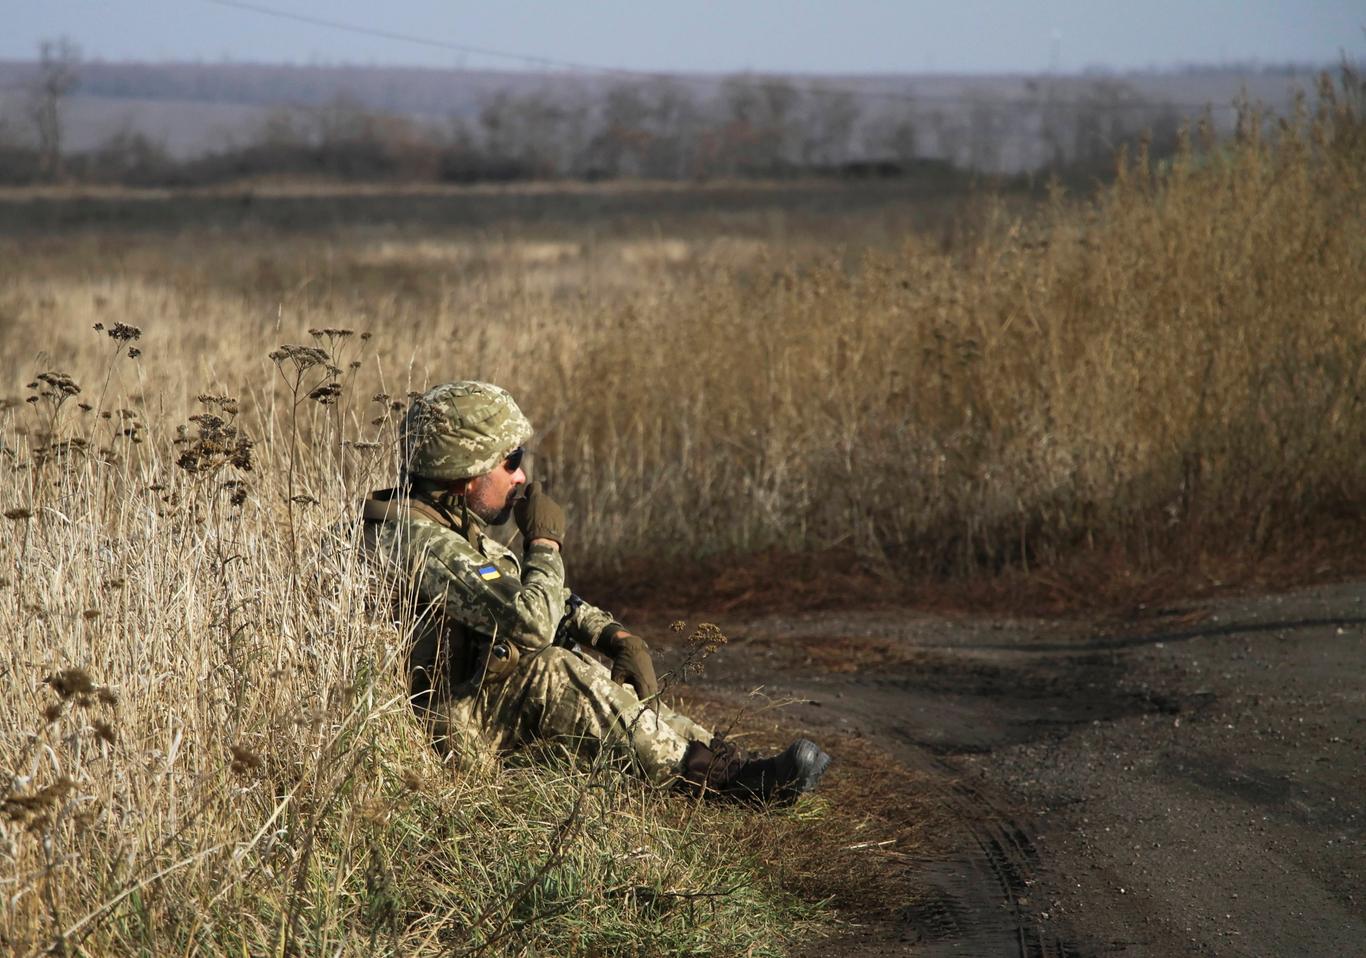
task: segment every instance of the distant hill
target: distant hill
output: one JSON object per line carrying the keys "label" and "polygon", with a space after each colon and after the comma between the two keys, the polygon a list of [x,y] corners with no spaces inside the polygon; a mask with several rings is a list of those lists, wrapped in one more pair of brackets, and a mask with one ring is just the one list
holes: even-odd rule
{"label": "distant hill", "polygon": [[[825,148],[842,161],[863,162],[900,148],[982,169],[1015,170],[1034,166],[1083,135],[1106,136],[1122,128],[1193,116],[1205,105],[1213,106],[1216,125],[1226,130],[1235,118],[1231,104],[1242,94],[1278,112],[1289,110],[1297,91],[1313,91],[1317,70],[1306,66],[1191,68],[1176,71],[1047,75],[885,75],[749,77],[752,86],[762,91],[770,84],[790,90],[814,104],[828,104],[838,95],[856,119],[832,128],[842,141]],[[68,99],[63,119],[65,148],[78,152],[91,149],[119,133],[142,133],[179,160],[251,142],[282,109],[304,116],[336,106],[404,117],[436,132],[480,128],[481,112],[498,97],[547,99],[576,105],[578,118],[599,117],[613,88],[646,84],[610,75],[449,70],[354,66],[299,66],[233,63],[115,63],[95,61],[79,65],[79,89]],[[0,137],[23,139],[28,128],[23,106],[38,69],[35,62],[0,61]],[[670,86],[698,111],[714,110],[729,89],[725,76],[679,74]]]}

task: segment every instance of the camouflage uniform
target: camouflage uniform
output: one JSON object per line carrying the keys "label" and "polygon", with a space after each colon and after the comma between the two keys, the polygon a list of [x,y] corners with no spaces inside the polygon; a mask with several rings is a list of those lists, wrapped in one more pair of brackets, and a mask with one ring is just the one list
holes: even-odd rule
{"label": "camouflage uniform", "polygon": [[[366,548],[380,565],[402,622],[413,626],[409,664],[413,706],[428,723],[437,747],[462,763],[477,762],[500,750],[542,741],[563,744],[590,758],[605,747],[622,748],[649,779],[662,784],[679,776],[689,743],[711,741],[711,732],[658,702],[642,703],[631,688],[613,682],[606,666],[569,643],[594,645],[610,630],[622,629],[608,613],[585,603],[570,603],[560,551],[545,545],[531,546],[520,560],[512,551],[485,534],[481,520],[464,509],[458,513],[423,495],[400,489],[377,492],[364,506]],[[440,433],[443,440],[467,443],[454,454],[466,472],[477,473],[496,468],[507,451],[525,440],[531,431],[518,411],[512,420],[462,421],[460,435]],[[439,387],[415,403],[405,427],[410,436],[424,430],[448,430],[440,390],[475,386],[506,396],[496,387],[476,383]],[[419,464],[429,474],[438,469],[429,459]],[[482,451],[496,446],[501,452],[489,459]]]}

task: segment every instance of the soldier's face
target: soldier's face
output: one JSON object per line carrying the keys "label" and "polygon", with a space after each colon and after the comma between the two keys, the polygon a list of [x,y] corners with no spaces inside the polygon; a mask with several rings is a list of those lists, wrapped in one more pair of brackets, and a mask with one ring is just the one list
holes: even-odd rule
{"label": "soldier's face", "polygon": [[519,462],[511,469],[507,468],[510,463],[504,462],[488,473],[470,480],[465,490],[466,502],[470,510],[482,520],[492,525],[504,524],[511,515],[513,501],[516,497],[518,488],[526,482],[527,477]]}

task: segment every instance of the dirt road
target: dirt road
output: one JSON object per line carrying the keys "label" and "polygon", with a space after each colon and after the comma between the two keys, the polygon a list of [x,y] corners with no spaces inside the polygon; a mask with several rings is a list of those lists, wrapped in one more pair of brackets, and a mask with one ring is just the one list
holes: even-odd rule
{"label": "dirt road", "polygon": [[787,707],[787,720],[816,735],[855,734],[880,743],[895,760],[924,772],[952,817],[938,850],[910,868],[899,918],[855,929],[819,946],[820,954],[1037,956],[1154,955],[1366,956],[1366,585],[1360,582],[1272,596],[1149,610],[1100,622],[951,619],[887,612],[767,616],[725,624],[732,639],[708,668],[735,696],[755,686],[802,701]]}

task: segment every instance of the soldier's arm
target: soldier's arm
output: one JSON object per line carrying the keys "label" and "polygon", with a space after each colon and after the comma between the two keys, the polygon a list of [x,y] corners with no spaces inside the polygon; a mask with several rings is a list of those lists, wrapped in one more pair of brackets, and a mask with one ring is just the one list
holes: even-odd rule
{"label": "soldier's arm", "polygon": [[[426,575],[435,580],[425,591],[444,595],[445,616],[488,636],[507,640],[526,650],[536,650],[552,643],[564,606],[563,563],[558,550],[537,545],[528,549],[523,557],[521,578],[505,574],[492,562],[459,537],[451,536],[428,550]],[[439,582],[441,589],[430,588]]]}
{"label": "soldier's arm", "polygon": [[589,646],[597,646],[600,638],[610,629],[620,630],[622,627],[611,614],[602,609],[585,602],[580,602],[573,609],[566,623],[567,637],[578,643]]}

